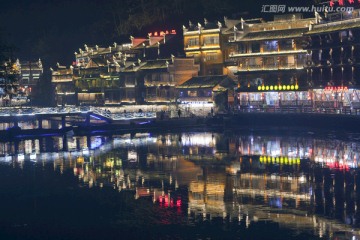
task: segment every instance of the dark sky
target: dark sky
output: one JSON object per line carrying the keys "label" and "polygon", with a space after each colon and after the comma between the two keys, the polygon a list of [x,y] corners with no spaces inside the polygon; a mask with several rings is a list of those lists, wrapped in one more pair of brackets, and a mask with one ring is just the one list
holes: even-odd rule
{"label": "dark sky", "polygon": [[[0,2],[0,39],[16,47],[15,57],[25,60],[32,60],[43,59],[45,65],[51,66],[59,62],[64,65],[70,65],[74,58],[74,51],[78,51],[79,47],[83,48],[83,44],[93,45],[97,44],[107,46],[115,41],[119,43],[128,41],[130,34],[137,36],[146,36],[147,31],[175,28],[180,32],[182,24],[187,25],[189,20],[195,22],[202,21],[205,16],[209,21],[220,20],[226,15],[230,18],[243,16],[244,18],[259,17],[269,18],[269,15],[261,15],[261,5],[266,4],[277,4],[300,5],[308,5],[312,0],[291,1],[281,0],[86,0],[19,0]],[[118,32],[116,27],[120,22],[122,27]]]}

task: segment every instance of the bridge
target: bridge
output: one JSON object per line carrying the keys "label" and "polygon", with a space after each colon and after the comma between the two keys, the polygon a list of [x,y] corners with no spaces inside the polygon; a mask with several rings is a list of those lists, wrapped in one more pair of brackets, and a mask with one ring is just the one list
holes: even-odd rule
{"label": "bridge", "polygon": [[[33,107],[31,108],[0,108],[0,124],[2,124],[2,130],[0,130],[0,139],[18,138],[22,138],[26,136],[53,135],[62,135],[72,131],[74,127],[86,127],[113,124],[130,125],[126,128],[130,128],[132,123],[146,123],[156,118],[156,112],[148,112],[112,113],[109,111],[98,108],[90,107],[78,107],[56,108],[39,108]],[[31,122],[37,123],[29,129],[22,129],[21,123],[28,123]],[[54,122],[56,127],[43,125],[43,120],[48,120],[52,126]]]}
{"label": "bridge", "polygon": [[[0,123],[13,123],[13,127],[18,127],[18,122],[37,121],[39,129],[42,129],[42,120],[61,120],[61,124],[62,128],[66,128],[66,122],[71,121],[73,125],[90,125],[92,120],[98,121],[102,121],[106,123],[112,123],[135,120],[147,119],[147,120],[156,118],[156,112],[126,113],[113,113],[99,108],[89,107],[86,108],[82,107],[54,108],[37,108],[0,108]],[[72,118],[71,120],[68,118]]]}

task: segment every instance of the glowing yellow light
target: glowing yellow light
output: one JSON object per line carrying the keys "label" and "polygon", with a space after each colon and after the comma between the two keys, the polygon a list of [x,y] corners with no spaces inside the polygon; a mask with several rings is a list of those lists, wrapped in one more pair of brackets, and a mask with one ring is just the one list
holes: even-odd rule
{"label": "glowing yellow light", "polygon": [[262,86],[261,89],[264,90],[265,90],[265,86]]}
{"label": "glowing yellow light", "polygon": [[294,85],[291,85],[291,90],[294,90]]}
{"label": "glowing yellow light", "polygon": [[270,90],[273,90],[275,88],[272,86],[270,86]]}
{"label": "glowing yellow light", "polygon": [[279,90],[282,90],[282,86],[279,86]]}
{"label": "glowing yellow light", "polygon": [[269,90],[269,86],[266,86],[266,90],[268,91]]}
{"label": "glowing yellow light", "polygon": [[286,90],[286,85],[283,85],[283,90]]}
{"label": "glowing yellow light", "polygon": [[279,157],[276,157],[276,162],[279,163]]}
{"label": "glowing yellow light", "polygon": [[278,90],[278,86],[274,86],[274,90],[278,91],[276,90]]}
{"label": "glowing yellow light", "polygon": [[78,157],[77,159],[77,163],[80,164],[84,163],[84,157]]}
{"label": "glowing yellow light", "polygon": [[297,164],[300,164],[300,158],[297,159]]}
{"label": "glowing yellow light", "polygon": [[258,90],[260,91],[261,90],[261,86],[258,86]]}
{"label": "glowing yellow light", "polygon": [[272,163],[276,162],[275,161],[275,157],[272,157]]}
{"label": "glowing yellow light", "polygon": [[299,86],[297,85],[295,85],[295,90],[298,90],[299,88]]}
{"label": "glowing yellow light", "polygon": [[290,85],[288,85],[287,88],[287,90],[290,90]]}

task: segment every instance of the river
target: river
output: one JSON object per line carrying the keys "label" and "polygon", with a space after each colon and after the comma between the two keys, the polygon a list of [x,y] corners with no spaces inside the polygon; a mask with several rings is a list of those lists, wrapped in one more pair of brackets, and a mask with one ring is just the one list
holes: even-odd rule
{"label": "river", "polygon": [[256,129],[231,132],[191,132],[145,133],[104,136],[86,136],[46,137],[0,143],[0,239],[353,239],[360,239],[360,216],[359,211],[360,181],[359,174],[360,133],[315,132],[302,129],[280,129],[276,130]]}

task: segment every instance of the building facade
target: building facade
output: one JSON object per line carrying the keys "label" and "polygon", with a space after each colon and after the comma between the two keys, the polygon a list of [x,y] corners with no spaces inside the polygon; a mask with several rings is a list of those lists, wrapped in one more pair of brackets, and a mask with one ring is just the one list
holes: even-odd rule
{"label": "building facade", "polygon": [[239,86],[238,87],[239,94],[237,99],[240,107],[251,106],[260,106],[264,105],[277,106],[300,104],[307,104],[307,96],[303,91],[307,92],[308,86],[306,79],[306,72],[304,68],[306,61],[307,52],[302,45],[304,39],[303,35],[308,29],[314,18],[303,19],[300,14],[275,16],[273,21],[267,22],[261,19],[241,20],[241,23],[234,27],[232,35],[229,41],[229,47],[230,51],[229,58],[226,62],[228,68],[238,79]]}
{"label": "building facade", "polygon": [[305,35],[307,38],[304,47],[307,51],[307,59],[305,67],[308,81],[313,90],[311,96],[315,106],[320,107],[322,106],[336,108],[359,108],[360,64],[360,9],[350,12],[344,12],[322,15],[324,16],[317,15],[315,23],[311,25]]}
{"label": "building facade", "polygon": [[[79,49],[79,53],[75,51],[75,61],[71,67],[71,78],[68,71],[61,67],[57,66],[53,72],[52,79],[53,84],[56,89],[57,103],[59,105],[73,104],[86,105],[96,105],[100,106],[109,105],[132,104],[151,104],[175,102],[176,98],[175,86],[194,76],[198,76],[199,66],[195,64],[193,59],[182,59],[172,56],[168,58],[160,58],[168,51],[165,46],[170,43],[176,32],[172,31],[170,32],[149,34],[147,38],[137,38],[131,37],[131,43],[123,44],[119,45],[115,43],[107,48],[96,46],[91,46],[84,45],[84,49]],[[68,97],[70,91],[75,97],[75,102]]]}
{"label": "building facade", "polygon": [[75,86],[73,80],[73,67],[71,66],[68,68],[57,63],[56,67],[50,69],[51,71],[52,79],[51,79],[54,89],[55,97],[55,101],[56,105],[61,106],[65,105],[66,104],[75,105],[77,101],[75,91]]}
{"label": "building facade", "polygon": [[224,62],[228,54],[226,44],[230,35],[229,29],[231,29],[234,25],[241,21],[225,19],[224,23],[219,22],[215,23],[210,22],[205,19],[203,24],[198,23],[196,25],[190,22],[188,27],[183,26],[184,44],[184,50],[187,58],[194,58],[195,63],[200,65],[200,76],[211,75],[219,75],[226,74],[226,70],[224,64]]}

